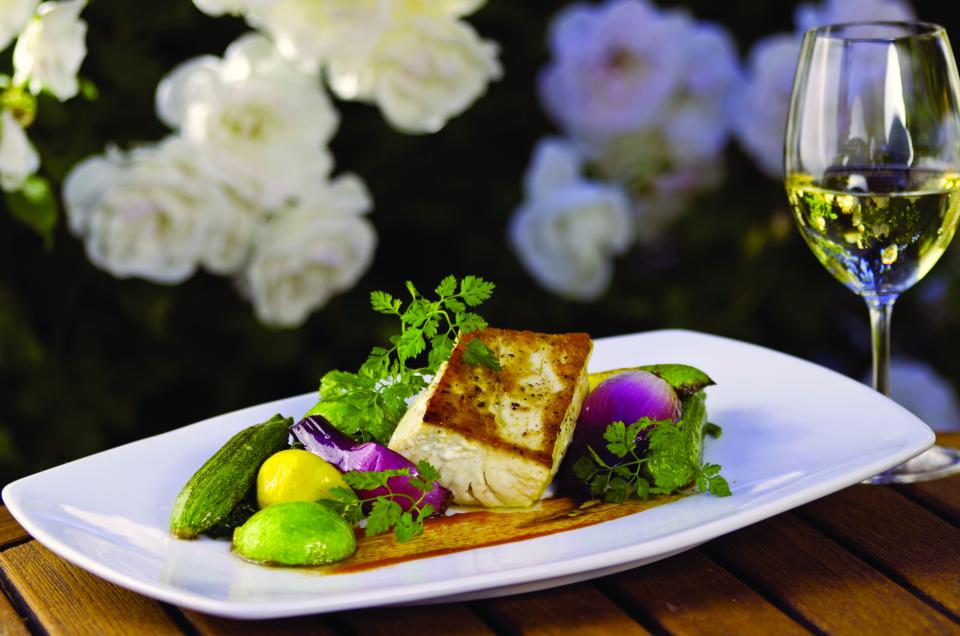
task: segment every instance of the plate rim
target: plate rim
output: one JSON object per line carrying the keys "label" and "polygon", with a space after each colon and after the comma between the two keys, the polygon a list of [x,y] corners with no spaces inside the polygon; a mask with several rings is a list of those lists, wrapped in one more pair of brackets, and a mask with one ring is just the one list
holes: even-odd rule
{"label": "plate rim", "polygon": [[[891,454],[839,475],[805,486],[797,491],[747,509],[642,542],[555,561],[458,577],[454,580],[426,581],[410,585],[339,594],[334,596],[292,600],[236,601],[214,599],[164,583],[146,581],[115,570],[65,543],[36,525],[21,505],[21,491],[32,481],[51,472],[60,472],[77,463],[101,456],[121,452],[129,446],[149,443],[154,438],[202,425],[216,418],[239,415],[245,411],[312,395],[313,391],[221,413],[168,431],[136,440],[23,477],[6,485],[2,491],[2,498],[12,516],[37,541],[62,558],[103,579],[148,597],[178,606],[223,617],[243,619],[267,619],[329,612],[434,599],[441,603],[446,596],[504,588],[509,595],[509,587],[540,580],[580,574],[589,580],[591,572],[599,572],[616,565],[654,561],[659,554],[686,550],[848,487],[919,454],[934,444],[936,435],[923,421],[889,398],[889,403],[918,423],[916,439]],[[753,348],[787,358],[832,374],[835,378],[863,388],[863,384],[840,373],[796,356],[749,342],[688,329],[661,329],[599,338],[595,341],[612,341],[644,335],[676,335],[702,337]],[[498,546],[485,546],[470,550],[484,550]]]}

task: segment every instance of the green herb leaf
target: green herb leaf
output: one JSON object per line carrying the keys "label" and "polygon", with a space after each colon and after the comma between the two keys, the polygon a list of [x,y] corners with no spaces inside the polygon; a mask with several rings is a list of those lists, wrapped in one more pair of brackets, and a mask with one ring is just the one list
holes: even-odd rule
{"label": "green herb leaf", "polygon": [[344,481],[352,488],[358,490],[372,490],[383,487],[387,487],[389,478],[401,476],[410,476],[411,472],[407,467],[402,469],[396,469],[372,472],[358,471],[350,471],[343,474]]}
{"label": "green herb leaf", "polygon": [[[399,332],[389,338],[390,347],[375,347],[356,373],[333,370],[322,377],[318,402],[307,414],[321,414],[339,430],[360,441],[374,440],[385,445],[406,409],[407,401],[426,386],[427,381],[450,356],[457,338],[487,325],[483,317],[466,309],[478,305],[488,298],[495,286],[478,277],[468,276],[461,281],[447,275],[435,288],[437,299],[425,298],[410,281],[405,284],[411,298],[407,304],[384,291],[373,291],[370,297],[373,310],[385,315],[395,315],[401,322]],[[479,363],[489,366],[496,363],[491,355],[479,356]],[[489,349],[471,354],[489,353]]]}
{"label": "green herb leaf", "polygon": [[453,296],[456,292],[457,284],[457,280],[454,276],[450,275],[444,277],[435,289],[435,293],[442,298]]}
{"label": "green herb leaf", "polygon": [[391,499],[383,497],[378,497],[372,504],[371,511],[366,521],[365,532],[367,536],[374,536],[388,531],[395,526],[396,526],[403,514],[403,510],[400,505]]}
{"label": "green herb leaf", "polygon": [[432,489],[432,483],[440,480],[440,472],[426,460],[419,460],[416,465],[418,474],[423,480],[431,484],[430,488]]}
{"label": "green herb leaf", "polygon": [[[343,478],[350,487],[360,491],[368,491],[385,489],[387,493],[364,499],[359,498],[353,490],[342,488],[332,488],[329,498],[321,501],[339,513],[351,524],[358,524],[366,517],[365,533],[370,536],[384,533],[392,529],[398,541],[409,540],[423,533],[423,520],[435,512],[434,506],[424,502],[424,498],[433,488],[440,476],[439,471],[425,460],[417,464],[418,476],[414,477],[410,468],[376,471],[350,471],[343,474]],[[390,482],[395,477],[406,477],[406,484],[421,492],[413,497],[408,491],[399,493],[392,490]],[[369,509],[369,515],[364,516],[364,508]]]}
{"label": "green herb leaf", "polygon": [[708,489],[710,493],[716,496],[721,497],[731,496],[732,494],[731,490],[727,481],[724,477],[718,475],[708,479]]}
{"label": "green herb leaf", "polygon": [[[703,464],[701,457],[703,435],[711,425],[706,424],[705,396],[701,391],[683,399],[683,416],[678,423],[670,420],[656,421],[644,417],[626,427],[623,422],[613,422],[602,432],[607,450],[619,459],[612,465],[608,465],[590,446],[587,453],[575,460],[572,468],[574,475],[588,486],[592,496],[602,498],[606,501],[620,503],[633,496],[643,499],[653,495],[672,493],[692,483],[700,490],[718,496],[729,496],[731,492],[728,483],[720,474],[721,467],[716,464]],[[646,452],[638,454],[636,440],[642,432],[647,440]]]}
{"label": "green herb leaf", "polygon": [[460,284],[460,295],[464,302],[473,307],[480,305],[491,296],[495,288],[494,284],[483,280],[482,278],[468,275],[464,277]]}
{"label": "green herb leaf", "polygon": [[704,434],[716,439],[721,437],[722,433],[722,428],[715,424],[711,423],[707,423],[704,427]]}
{"label": "green herb leaf", "polygon": [[371,300],[371,305],[374,311],[385,314],[396,314],[401,304],[399,300],[395,300],[391,294],[381,291],[373,291],[370,296]]}
{"label": "green herb leaf", "polygon": [[501,366],[493,352],[490,348],[478,338],[473,338],[465,346],[463,352],[463,361],[473,366],[482,365],[496,372],[501,371]]}

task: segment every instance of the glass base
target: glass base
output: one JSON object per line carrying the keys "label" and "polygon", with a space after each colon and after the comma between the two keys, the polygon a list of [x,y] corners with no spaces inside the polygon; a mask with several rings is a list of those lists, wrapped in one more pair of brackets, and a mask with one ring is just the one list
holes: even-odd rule
{"label": "glass base", "polygon": [[886,484],[909,483],[939,479],[951,475],[960,473],[960,450],[938,446],[933,447],[906,462],[868,479],[861,483],[882,485]]}

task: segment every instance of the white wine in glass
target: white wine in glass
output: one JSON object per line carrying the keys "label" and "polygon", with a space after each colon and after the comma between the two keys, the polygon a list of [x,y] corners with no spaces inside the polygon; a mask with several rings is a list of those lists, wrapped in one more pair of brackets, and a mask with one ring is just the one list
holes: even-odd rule
{"label": "white wine in glass", "polygon": [[[803,238],[828,271],[867,302],[871,319],[874,388],[889,396],[889,335],[892,308],[897,296],[925,276],[949,246],[960,216],[960,80],[945,30],[938,25],[922,23],[871,22],[825,26],[805,33],[794,83],[785,142],[785,166],[787,195]],[[935,446],[921,455],[867,481],[874,483],[902,483],[942,477],[960,471],[960,452]]]}

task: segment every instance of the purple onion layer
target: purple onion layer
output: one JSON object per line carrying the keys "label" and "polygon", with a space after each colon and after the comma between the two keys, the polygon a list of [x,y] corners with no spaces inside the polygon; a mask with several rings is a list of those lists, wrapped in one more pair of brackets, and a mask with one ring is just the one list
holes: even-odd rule
{"label": "purple onion layer", "polygon": [[[419,476],[416,466],[403,456],[375,442],[359,443],[339,431],[322,416],[309,416],[290,427],[292,435],[309,451],[317,455],[343,472],[355,471],[372,472],[409,468],[412,476]],[[442,514],[448,507],[452,499],[452,492],[435,482],[433,488],[426,494],[422,503],[429,504],[434,508],[433,516]],[[393,477],[387,482],[394,493],[407,495],[417,500],[422,492],[410,484],[408,477]],[[372,490],[357,490],[357,495],[364,500],[387,494],[385,487]],[[406,510],[412,506],[412,502],[400,497],[396,502]]]}

